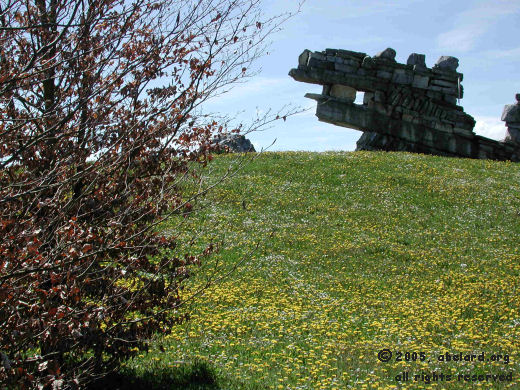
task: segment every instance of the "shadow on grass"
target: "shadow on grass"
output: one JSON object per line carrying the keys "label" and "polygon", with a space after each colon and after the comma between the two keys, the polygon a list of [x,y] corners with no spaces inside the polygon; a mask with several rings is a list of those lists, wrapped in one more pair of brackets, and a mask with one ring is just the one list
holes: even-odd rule
{"label": "shadow on grass", "polygon": [[119,390],[173,390],[177,389],[202,390],[219,389],[216,375],[209,365],[204,362],[196,362],[195,364],[165,369],[162,368],[156,371],[149,370],[137,373],[133,371],[114,373],[102,379],[91,384],[87,390],[101,389]]}

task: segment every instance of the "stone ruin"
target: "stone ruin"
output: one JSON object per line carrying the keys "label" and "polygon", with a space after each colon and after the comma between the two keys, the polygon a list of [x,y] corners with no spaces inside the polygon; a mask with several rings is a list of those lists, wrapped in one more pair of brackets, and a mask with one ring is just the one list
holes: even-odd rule
{"label": "stone ruin", "polygon": [[[304,51],[299,57],[298,68],[290,70],[289,75],[297,81],[323,85],[322,94],[309,93],[304,96],[318,101],[316,115],[320,121],[363,131],[356,150],[384,150],[417,152],[437,155],[502,160],[520,161],[520,108],[517,95],[517,104],[505,106],[502,120],[506,121],[509,130],[505,141],[497,141],[477,135],[472,131],[476,121],[457,104],[463,96],[462,74],[457,72],[458,58],[443,55],[431,69],[426,66],[424,54],[413,53],[409,57],[406,65],[395,62],[396,51],[389,48],[371,58],[366,53],[344,50],[330,49],[320,52]],[[364,92],[363,104],[354,103],[358,91]]]}

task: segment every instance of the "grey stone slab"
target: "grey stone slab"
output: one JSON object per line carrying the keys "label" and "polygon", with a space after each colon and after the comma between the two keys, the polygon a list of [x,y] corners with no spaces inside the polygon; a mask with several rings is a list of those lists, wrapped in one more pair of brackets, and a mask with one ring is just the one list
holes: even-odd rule
{"label": "grey stone slab", "polygon": [[453,132],[456,134],[470,136],[474,134],[471,130],[461,128],[457,127],[453,127]]}
{"label": "grey stone slab", "polygon": [[298,59],[298,64],[302,66],[307,66],[308,64],[308,62],[311,52],[310,50],[304,50],[300,55]]}
{"label": "grey stone slab", "polygon": [[363,104],[369,105],[368,104],[369,102],[374,100],[374,98],[375,94],[370,92],[365,92],[363,98]]}
{"label": "grey stone slab", "polygon": [[412,85],[413,87],[425,89],[428,88],[430,78],[426,76],[423,76],[415,74],[413,78]]}
{"label": "grey stone slab", "polygon": [[434,67],[449,71],[455,72],[459,65],[459,61],[456,57],[448,56],[441,56],[437,61]]}
{"label": "grey stone slab", "polygon": [[362,59],[367,56],[367,54],[362,52],[358,52],[341,49],[339,49],[336,51],[336,55],[341,57],[344,58],[352,58],[360,60],[364,60]]}
{"label": "grey stone slab", "polygon": [[388,48],[378,53],[373,57],[376,58],[383,58],[391,61],[395,61],[396,53],[396,51],[395,50],[391,48]]}
{"label": "grey stone slab", "polygon": [[520,129],[508,128],[506,132],[506,139],[516,143],[520,143]]}
{"label": "grey stone slab", "polygon": [[354,59],[345,58],[340,58],[344,64],[352,66],[357,68],[361,66],[361,61]]}
{"label": "grey stone slab", "polygon": [[320,61],[324,61],[326,60],[326,56],[319,52],[310,52],[310,58],[312,58]]}
{"label": "grey stone slab", "polygon": [[365,56],[362,62],[362,67],[368,69],[373,69],[375,66],[375,64],[372,58],[368,56]]}
{"label": "grey stone slab", "polygon": [[510,104],[505,106],[502,113],[501,120],[507,122],[520,122],[520,104],[518,103],[516,104]]}
{"label": "grey stone slab", "polygon": [[431,81],[431,84],[436,86],[452,88],[458,88],[458,83],[453,81],[445,81],[447,80],[433,78]]}
{"label": "grey stone slab", "polygon": [[309,59],[309,61],[308,66],[318,68],[330,70],[334,70],[336,65],[334,62],[330,62],[325,60],[321,60],[311,55]]}
{"label": "grey stone slab", "polygon": [[398,69],[396,69],[393,74],[392,79],[393,82],[400,84],[412,84],[413,78],[414,77],[412,73],[409,73],[404,70]]}
{"label": "grey stone slab", "polygon": [[374,98],[375,101],[381,103],[387,102],[386,101],[386,96],[384,92],[380,91],[375,91]]}
{"label": "grey stone slab", "polygon": [[440,92],[428,89],[427,94],[427,96],[433,99],[438,100],[442,100],[443,95]]}
{"label": "grey stone slab", "polygon": [[463,75],[460,73],[440,68],[434,66],[431,70],[432,76],[439,79],[443,79],[448,81],[452,81],[456,82],[458,79],[463,80]]}
{"label": "grey stone slab", "polygon": [[377,74],[377,77],[389,80],[392,78],[393,74],[389,72],[380,70],[382,71],[377,71],[376,76]]}
{"label": "grey stone slab", "polygon": [[408,65],[413,65],[417,67],[419,69],[421,68],[426,69],[425,56],[424,54],[413,53],[408,57],[407,64]]}
{"label": "grey stone slab", "polygon": [[430,85],[428,89],[432,91],[436,91],[441,92],[443,91],[443,87],[438,86],[434,85]]}
{"label": "grey stone slab", "polygon": [[349,65],[336,63],[334,65],[335,70],[342,72],[349,73],[356,73],[358,68]]}
{"label": "grey stone slab", "polygon": [[457,98],[456,96],[448,95],[444,95],[443,98],[444,101],[452,105],[456,105],[457,103]]}
{"label": "grey stone slab", "polygon": [[391,104],[392,106],[396,106],[399,103],[402,96],[400,93],[396,93],[394,97],[392,99]]}

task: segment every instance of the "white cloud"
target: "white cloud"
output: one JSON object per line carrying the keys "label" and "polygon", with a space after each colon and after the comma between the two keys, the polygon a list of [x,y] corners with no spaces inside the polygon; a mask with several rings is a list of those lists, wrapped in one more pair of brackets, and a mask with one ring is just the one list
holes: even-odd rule
{"label": "white cloud", "polygon": [[487,51],[484,53],[486,57],[494,59],[499,59],[497,58],[506,59],[504,58],[511,59],[519,59],[520,57],[520,47],[515,48],[506,50],[491,50]]}
{"label": "white cloud", "polygon": [[474,45],[475,40],[479,34],[481,36],[482,31],[477,32],[473,31],[473,26],[467,26],[459,28],[440,34],[437,38],[437,42],[440,49],[452,51],[469,51]]}
{"label": "white cloud", "polygon": [[437,44],[440,50],[446,50],[464,52],[471,50],[476,44],[477,40],[493,25],[499,22],[501,17],[506,16],[520,12],[520,3],[516,0],[495,0],[491,5],[489,1],[479,1],[476,6],[463,12],[456,17],[457,26],[451,30],[437,35]]}
{"label": "white cloud", "polygon": [[475,117],[476,123],[474,130],[476,134],[489,138],[497,140],[502,140],[505,138],[505,134],[506,130],[505,123],[498,118],[493,117],[481,116]]}
{"label": "white cloud", "polygon": [[390,12],[399,12],[407,9],[412,1],[408,0],[400,3],[399,2],[383,0],[366,0],[362,1],[354,0],[338,0],[334,1],[328,2],[326,6],[322,5],[319,1],[313,4],[309,3],[304,3],[303,12],[310,15],[319,15],[330,21],[336,20],[357,19],[371,16],[375,14],[387,14]]}

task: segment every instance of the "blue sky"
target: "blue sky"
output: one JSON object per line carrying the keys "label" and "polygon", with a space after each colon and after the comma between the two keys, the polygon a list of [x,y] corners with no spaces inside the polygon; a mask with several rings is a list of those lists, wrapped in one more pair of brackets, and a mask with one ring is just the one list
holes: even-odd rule
{"label": "blue sky", "polygon": [[[305,108],[314,106],[314,101],[303,98],[306,92],[321,92],[320,86],[296,82],[288,76],[289,69],[297,66],[298,55],[305,49],[319,51],[329,48],[354,50],[373,55],[390,46],[397,51],[396,61],[404,63],[412,52],[426,54],[426,65],[431,67],[441,55],[451,55],[459,58],[459,72],[464,74],[464,97],[459,104],[478,121],[474,132],[495,139],[502,139],[505,132],[504,123],[499,120],[504,106],[515,102],[515,94],[520,92],[520,0],[385,0],[306,0],[300,13],[285,23],[283,30],[273,35],[270,54],[257,63],[261,73],[212,102],[210,108],[246,121],[271,109],[275,111],[288,104]],[[314,108],[305,113],[277,122],[266,130],[247,135],[258,151],[276,141],[268,150],[306,150],[310,151],[353,150],[361,132],[320,122],[314,117]],[[267,0],[264,9],[266,15],[295,10],[295,1],[283,1]]]}

